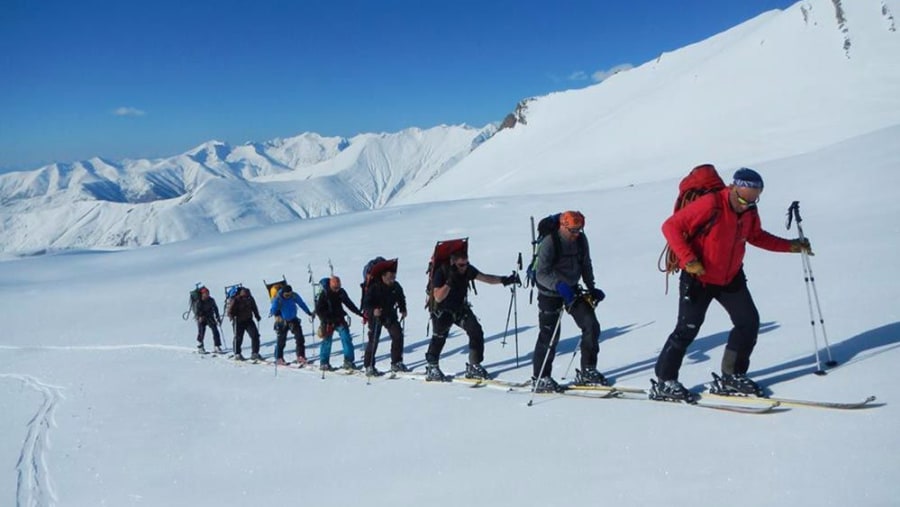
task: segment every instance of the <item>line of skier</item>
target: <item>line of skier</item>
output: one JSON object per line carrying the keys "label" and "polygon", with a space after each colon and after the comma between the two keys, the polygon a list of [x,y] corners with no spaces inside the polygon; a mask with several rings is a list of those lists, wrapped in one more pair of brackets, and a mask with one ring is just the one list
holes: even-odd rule
{"label": "line of skier", "polygon": [[[761,322],[746,282],[743,265],[746,244],[773,251],[813,254],[807,238],[788,240],[763,231],[756,208],[764,186],[760,173],[748,168],[738,169],[729,185],[724,184],[709,164],[692,170],[691,178],[703,167],[711,170],[716,182],[702,185],[691,203],[680,197],[674,212],[661,227],[673,256],[673,268],[680,269],[678,318],[657,359],[649,396],[654,399],[692,401],[694,396],[677,380],[684,355],[699,331],[710,303],[715,299],[730,316],[733,324],[721,362],[721,375],[716,375],[717,389],[725,393],[762,394],[760,386],[746,375]],[[552,226],[534,241],[534,257],[529,268],[529,280],[538,291],[538,333],[532,360],[532,381],[535,393],[564,390],[553,378],[553,364],[564,314],[568,313],[580,330],[580,367],[576,369],[575,384],[608,385],[608,380],[598,369],[600,326],[594,309],[606,296],[596,285],[589,243],[584,233],[585,216],[571,209],[553,217]],[[362,367],[367,375],[381,375],[374,362],[382,329],[391,337],[390,368],[394,373],[410,371],[403,361],[404,321],[409,311],[403,289],[396,279],[398,261],[381,259],[365,269],[360,307],[353,303],[336,275],[325,279],[312,311],[290,285],[284,284],[272,298],[268,315],[275,318],[276,341],[275,362],[283,365],[288,330],[294,335],[297,366],[308,366],[302,327],[298,314],[301,309],[310,319],[319,318],[319,369],[334,370],[330,363],[333,333],[341,338],[344,369],[357,370],[347,311],[364,319],[368,337]],[[429,270],[428,303],[432,333],[426,353],[426,381],[444,381],[450,379],[440,370],[440,357],[452,326],[460,327],[468,336],[468,358],[464,376],[477,379],[491,378],[484,365],[484,334],[467,296],[475,281],[505,286],[522,285],[517,272],[505,276],[485,274],[470,263],[465,245],[446,252],[446,259],[435,257]],[[227,307],[227,316],[235,324],[234,359],[243,360],[242,342],[245,331],[251,338],[251,360],[263,360],[259,353],[259,310],[248,288],[242,287]],[[198,329],[198,348],[202,351],[206,327],[212,328],[215,350],[223,354],[216,324],[223,320],[205,287],[195,307]]]}

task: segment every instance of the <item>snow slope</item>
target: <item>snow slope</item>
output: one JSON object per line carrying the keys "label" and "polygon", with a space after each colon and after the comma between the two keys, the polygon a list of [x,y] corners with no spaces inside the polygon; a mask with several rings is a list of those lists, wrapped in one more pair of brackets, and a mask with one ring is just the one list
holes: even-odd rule
{"label": "snow slope", "polygon": [[[715,160],[727,165],[751,165],[807,152],[900,123],[900,63],[900,37],[894,17],[900,10],[897,0],[872,1],[830,0],[804,0],[783,11],[770,11],[711,38],[670,53],[587,88],[556,93],[525,102],[524,122],[502,130],[435,184],[404,202],[427,202],[438,199],[565,191],[572,188],[606,189],[673,177],[698,160]],[[441,186],[461,187],[464,181],[478,181],[454,196]]]}
{"label": "snow slope", "polygon": [[[528,217],[570,207],[585,211],[600,286],[609,294],[597,311],[603,328],[600,368],[621,385],[647,386],[657,352],[674,324],[676,296],[663,294],[663,278],[654,267],[663,240],[658,228],[674,200],[677,179],[618,189],[501,197],[395,207],[307,220],[122,252],[73,252],[0,262],[0,307],[6,308],[0,358],[0,456],[10,471],[0,483],[0,497],[9,505],[236,505],[365,503],[371,505],[578,505],[893,506],[900,476],[894,455],[900,391],[894,374],[900,331],[896,220],[900,206],[890,190],[899,184],[897,126],[800,156],[759,164],[767,185],[760,207],[764,227],[784,236],[783,215],[790,201],[798,199],[817,255],[812,259],[832,352],[842,364],[825,377],[815,376],[811,335],[799,257],[751,250],[745,264],[763,324],[750,373],[779,396],[851,401],[874,393],[884,405],[856,412],[796,408],[764,416],[738,415],[651,402],[540,397],[528,408],[528,395],[404,380],[366,380],[235,364],[192,353],[194,326],[180,318],[194,282],[206,282],[220,302],[224,285],[242,281],[262,299],[262,280],[286,276],[308,301],[307,263],[320,277],[331,260],[352,296],[364,261],[375,255],[400,257],[399,278],[411,303],[406,329],[406,362],[421,370],[428,341],[422,303],[425,267],[434,241],[468,235],[472,262],[487,273],[508,273],[518,252],[529,252]],[[527,379],[537,319],[526,292],[518,292],[518,355],[513,333],[501,345],[510,292],[498,286],[481,285],[473,301],[487,336],[485,367],[506,379]],[[686,385],[699,387],[718,366],[729,327],[726,314],[714,305],[681,370]],[[441,364],[448,372],[463,370],[467,341],[455,328]],[[566,319],[554,371],[562,377],[578,341],[575,325]],[[272,319],[263,320],[263,354],[273,352]],[[378,367],[387,368],[388,343],[380,344]],[[359,348],[361,324],[351,326]]]}

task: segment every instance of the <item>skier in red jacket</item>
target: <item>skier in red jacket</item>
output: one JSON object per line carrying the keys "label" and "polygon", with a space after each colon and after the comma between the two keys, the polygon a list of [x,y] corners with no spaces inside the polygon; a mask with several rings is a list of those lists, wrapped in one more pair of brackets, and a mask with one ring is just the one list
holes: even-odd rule
{"label": "skier in red jacket", "polygon": [[750,356],[756,343],[760,322],[759,315],[747,286],[743,266],[743,259],[747,243],[763,249],[778,252],[806,252],[812,255],[809,240],[789,240],[775,236],[762,229],[756,207],[764,187],[762,177],[753,169],[741,168],[735,173],[733,183],[722,190],[705,195],[676,212],[663,223],[662,230],[682,269],[679,286],[679,307],[677,324],[664,345],[655,366],[657,380],[652,382],[650,398],[663,400],[694,401],[694,396],[677,379],[686,350],[698,333],[713,298],[726,310],[733,323],[721,364],[721,377],[714,375],[717,391],[727,394],[762,394],[761,388],[747,376]]}

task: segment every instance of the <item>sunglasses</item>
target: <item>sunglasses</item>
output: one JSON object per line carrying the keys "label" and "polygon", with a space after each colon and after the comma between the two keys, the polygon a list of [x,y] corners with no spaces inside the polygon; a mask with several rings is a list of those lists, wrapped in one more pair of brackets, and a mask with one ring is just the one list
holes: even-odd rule
{"label": "sunglasses", "polygon": [[468,267],[469,263],[468,262],[465,262],[461,263],[455,263],[456,267],[460,268],[464,268]]}
{"label": "sunglasses", "polygon": [[748,200],[744,198],[736,191],[735,192],[736,198],[739,204],[743,206],[747,206],[749,207],[756,206],[759,201],[759,197],[752,201]]}
{"label": "sunglasses", "polygon": [[583,228],[567,228],[568,231],[573,234],[579,234],[583,233]]}

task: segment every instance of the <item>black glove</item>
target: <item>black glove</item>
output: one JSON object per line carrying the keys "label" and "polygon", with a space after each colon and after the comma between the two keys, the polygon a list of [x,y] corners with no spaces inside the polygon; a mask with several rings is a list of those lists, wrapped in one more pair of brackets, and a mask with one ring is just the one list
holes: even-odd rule
{"label": "black glove", "polygon": [[605,293],[601,289],[595,288],[591,288],[589,291],[590,296],[594,301],[599,303],[605,299]]}
{"label": "black glove", "polygon": [[501,277],[500,280],[503,286],[508,286],[517,282],[517,278],[515,274],[511,274],[511,275]]}

